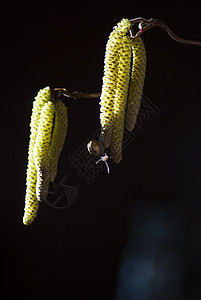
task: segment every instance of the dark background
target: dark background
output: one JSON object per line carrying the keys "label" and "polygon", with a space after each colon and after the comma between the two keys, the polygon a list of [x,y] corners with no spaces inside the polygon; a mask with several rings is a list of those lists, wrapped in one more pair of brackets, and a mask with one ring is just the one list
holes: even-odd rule
{"label": "dark background", "polygon": [[[2,299],[196,299],[201,299],[201,233],[200,152],[201,148],[200,135],[201,131],[200,114],[201,109],[200,92],[201,48],[197,46],[187,46],[176,43],[166,33],[159,29],[152,29],[144,34],[144,40],[147,51],[147,70],[144,93],[160,110],[160,117],[143,123],[143,132],[123,151],[123,161],[117,166],[112,166],[110,175],[103,171],[91,185],[70,166],[69,158],[85,141],[87,142],[99,127],[99,112],[98,99],[84,100],[67,100],[69,123],[67,139],[60,162],[60,170],[72,173],[79,184],[79,196],[75,204],[69,209],[57,210],[50,207],[45,203],[41,204],[36,220],[31,226],[25,227],[22,222],[25,191],[25,177],[29,136],[29,125],[33,100],[39,89],[48,85],[52,87],[65,87],[71,91],[97,92],[101,90],[105,46],[108,36],[114,25],[124,17],[133,18],[140,16],[147,18],[154,17],[163,20],[180,36],[201,41],[201,23],[199,3],[193,2],[175,3],[117,2],[113,4],[94,1],[94,4],[79,3],[63,6],[59,3],[49,4],[45,8],[41,5],[17,7],[6,7],[1,13],[1,61],[2,77],[1,81],[2,111],[1,147],[2,153],[1,222],[1,243]],[[126,288],[123,281],[130,281],[135,287],[135,279],[140,276],[134,267],[135,278],[131,270],[120,275],[128,255],[131,260],[139,261],[139,270],[143,270],[143,258],[147,253],[151,253],[155,272],[152,278],[152,287],[148,289],[145,278],[150,268],[145,267],[141,283],[135,288],[126,295]],[[157,250],[152,253],[149,249],[153,244],[155,240]],[[148,295],[143,297],[140,293],[146,290]],[[156,234],[160,228],[164,230],[160,235]],[[139,243],[139,238],[144,237],[143,243]],[[179,283],[176,287],[172,287],[173,282]],[[136,253],[141,253],[140,260]]]}

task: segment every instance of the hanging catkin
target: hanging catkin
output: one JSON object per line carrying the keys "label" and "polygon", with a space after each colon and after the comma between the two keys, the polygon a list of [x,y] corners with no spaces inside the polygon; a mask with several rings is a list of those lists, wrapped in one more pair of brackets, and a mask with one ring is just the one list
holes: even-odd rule
{"label": "hanging catkin", "polygon": [[49,87],[45,88],[40,90],[35,98],[33,105],[30,126],[30,137],[28,155],[28,162],[26,176],[27,174],[26,181],[26,185],[25,206],[24,210],[23,223],[27,225],[31,224],[34,220],[37,214],[39,202],[36,196],[36,192],[37,172],[33,152],[36,141],[38,130],[38,126],[41,114],[42,107],[51,99],[51,92]]}
{"label": "hanging catkin", "polygon": [[122,158],[122,143],[124,130],[125,112],[127,101],[129,84],[130,76],[130,72],[131,50],[131,40],[129,36],[123,36],[122,39],[122,46],[120,50],[118,70],[117,77],[116,90],[114,99],[113,118],[113,130],[110,148],[112,158],[115,163],[119,163]]}
{"label": "hanging catkin", "polygon": [[136,122],[141,102],[142,95],[146,70],[146,52],[143,41],[140,37],[132,39],[133,64],[132,69],[129,92],[128,101],[126,112],[126,115],[125,126],[128,131],[132,131],[134,129]]}
{"label": "hanging catkin", "polygon": [[50,160],[50,153],[49,149],[50,149],[51,136],[53,125],[53,121],[55,106],[52,101],[48,101],[42,108],[40,120],[38,126],[38,133],[37,135],[33,153],[34,157],[34,161],[36,166],[37,173],[36,196],[39,201],[44,201],[47,196],[50,178],[50,172],[49,168]]}
{"label": "hanging catkin", "polygon": [[50,181],[54,181],[55,178],[57,174],[57,169],[59,157],[63,147],[66,137],[68,124],[67,109],[64,103],[60,100],[59,99],[56,103],[55,108],[55,120],[54,127],[51,144],[50,149],[50,165],[49,163],[50,171]]}
{"label": "hanging catkin", "polygon": [[112,135],[113,130],[114,114],[114,100],[116,92],[118,79],[119,60],[120,54],[120,50],[122,47],[122,39],[128,32],[131,26],[129,19],[124,19],[116,25],[110,35],[106,46],[106,50],[104,64],[104,70],[103,83],[101,95],[100,108],[101,135],[101,140],[103,144],[106,148],[110,146]]}

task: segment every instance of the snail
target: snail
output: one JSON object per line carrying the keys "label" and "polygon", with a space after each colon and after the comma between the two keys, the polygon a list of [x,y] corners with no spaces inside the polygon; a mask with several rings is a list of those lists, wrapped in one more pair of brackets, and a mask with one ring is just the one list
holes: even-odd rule
{"label": "snail", "polygon": [[100,156],[100,159],[95,163],[97,164],[102,161],[106,165],[107,173],[111,173],[110,172],[109,166],[107,161],[109,158],[109,156],[104,152],[104,148],[102,143],[100,140],[99,142],[96,140],[92,140],[87,144],[87,148],[90,154],[96,156]]}

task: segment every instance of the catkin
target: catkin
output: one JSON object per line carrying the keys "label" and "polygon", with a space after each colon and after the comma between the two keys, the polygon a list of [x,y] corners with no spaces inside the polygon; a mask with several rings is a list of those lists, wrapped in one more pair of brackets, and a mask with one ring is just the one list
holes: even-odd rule
{"label": "catkin", "polygon": [[[58,160],[65,140],[68,122],[67,115],[67,109],[61,100],[53,101],[52,100],[50,87],[46,87],[38,92],[33,105],[30,127],[30,138],[28,154],[28,164],[27,169],[25,205],[24,212],[23,223],[27,225],[31,224],[35,219],[39,205],[39,201],[44,201],[47,196],[49,186],[49,182],[55,178],[57,171]],[[55,114],[55,124],[53,124],[54,120],[54,112]]]}
{"label": "catkin", "polygon": [[37,172],[36,167],[34,159],[33,152],[36,141],[38,130],[38,126],[41,114],[42,107],[51,99],[51,92],[49,87],[45,88],[40,90],[35,98],[33,105],[30,126],[30,137],[28,153],[28,162],[26,176],[27,174],[26,181],[26,188],[25,203],[23,221],[24,224],[27,225],[31,224],[34,220],[37,214],[38,206],[39,206],[39,202],[36,196],[36,192]]}
{"label": "catkin", "polygon": [[125,126],[128,131],[132,131],[134,129],[136,122],[141,102],[142,95],[146,70],[146,52],[143,41],[140,37],[132,39],[133,64],[132,69],[129,92],[128,101],[126,112]]}
{"label": "catkin", "polygon": [[51,91],[49,87],[47,87],[45,88],[40,90],[35,98],[35,101],[33,102],[33,106],[31,118],[30,127],[30,138],[28,154],[28,161],[30,157],[32,157],[34,147],[36,138],[38,131],[38,126],[41,114],[41,111],[45,103],[47,103],[51,98]]}
{"label": "catkin", "polygon": [[122,143],[124,130],[125,112],[127,101],[129,84],[130,76],[130,72],[131,50],[131,38],[125,35],[122,39],[122,47],[120,50],[119,64],[118,69],[118,73],[116,74],[117,78],[116,89],[114,100],[113,117],[113,130],[110,148],[112,158],[115,163],[119,163],[122,158]]}
{"label": "catkin", "polygon": [[37,172],[36,194],[38,201],[43,201],[46,199],[48,191],[50,177],[49,166],[50,158],[49,147],[50,149],[51,136],[53,125],[53,121],[55,106],[53,102],[49,101],[42,107],[40,120],[38,126],[38,131],[34,148],[33,154]]}
{"label": "catkin", "polygon": [[129,19],[124,19],[120,22],[119,22],[110,35],[106,46],[106,50],[104,64],[104,70],[103,83],[101,95],[100,100],[100,111],[101,133],[101,140],[103,144],[106,148],[110,146],[113,129],[114,113],[114,100],[116,92],[117,86],[117,77],[119,66],[120,49],[122,48],[122,39],[127,33],[131,26]]}
{"label": "catkin", "polygon": [[50,171],[50,181],[54,181],[55,178],[57,174],[57,169],[59,157],[63,147],[65,140],[67,132],[68,122],[67,113],[67,109],[64,103],[60,100],[59,99],[55,106],[55,120],[54,127],[51,144],[50,149],[50,165],[49,163]]}
{"label": "catkin", "polygon": [[28,225],[32,223],[36,217],[38,209],[39,203],[36,196],[36,189],[37,173],[35,165],[33,161],[34,160],[30,160],[28,164],[27,173],[26,193],[25,200],[25,204],[23,220],[24,225]]}

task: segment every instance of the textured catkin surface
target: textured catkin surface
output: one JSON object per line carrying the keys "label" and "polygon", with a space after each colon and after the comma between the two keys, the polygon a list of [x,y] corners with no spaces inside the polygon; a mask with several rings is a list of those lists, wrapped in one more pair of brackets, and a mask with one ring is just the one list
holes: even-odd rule
{"label": "textured catkin surface", "polygon": [[[66,136],[68,123],[67,112],[67,108],[61,100],[53,100],[51,96],[51,89],[48,87],[40,90],[34,101],[30,125],[30,138],[28,156],[25,204],[23,222],[26,226],[32,223],[36,217],[40,201],[44,201],[47,197],[49,186],[49,182],[56,177],[57,171],[58,160],[64,144]],[[55,115],[55,123],[54,120],[54,113]]]}
{"label": "textured catkin surface", "polygon": [[130,72],[131,50],[131,38],[125,35],[122,39],[122,46],[120,50],[119,63],[117,76],[116,91],[114,99],[113,118],[113,130],[110,148],[112,158],[115,163],[119,163],[122,158],[122,143],[124,130],[125,112],[127,101],[129,84],[130,76]]}
{"label": "textured catkin surface", "polygon": [[39,205],[39,202],[36,196],[36,189],[37,173],[35,165],[33,162],[33,160],[30,160],[28,165],[27,172],[27,180],[26,189],[25,204],[23,220],[24,225],[28,225],[32,223],[36,217]]}
{"label": "textured catkin surface", "polygon": [[143,41],[140,37],[139,37],[132,40],[132,41],[133,63],[132,68],[131,78],[129,92],[126,114],[125,126],[128,131],[132,131],[134,129],[136,122],[141,102],[145,77],[146,69],[146,52]]}
{"label": "textured catkin surface", "polygon": [[30,125],[30,137],[28,155],[28,163],[26,175],[27,175],[26,180],[26,188],[25,203],[23,221],[24,225],[28,225],[32,223],[36,217],[38,209],[39,202],[36,196],[36,192],[37,172],[33,152],[34,152],[34,148],[38,131],[38,127],[42,109],[45,104],[51,99],[51,92],[49,87],[40,90],[35,98],[33,105],[31,120]]}
{"label": "textured catkin surface", "polygon": [[49,101],[45,103],[41,111],[41,115],[38,126],[38,133],[37,135],[33,153],[36,167],[37,171],[36,196],[39,201],[44,201],[47,195],[50,178],[49,166],[50,160],[50,154],[49,150],[50,148],[51,136],[53,125],[53,120],[55,108],[54,102]]}
{"label": "textured catkin surface", "polygon": [[106,46],[106,50],[104,64],[104,72],[102,89],[100,101],[100,111],[101,133],[101,140],[106,148],[110,146],[113,129],[114,113],[114,100],[116,92],[118,78],[117,77],[119,66],[119,62],[120,50],[122,47],[122,39],[127,33],[131,26],[129,19],[124,19],[116,25],[110,35]]}
{"label": "textured catkin surface", "polygon": [[67,109],[64,103],[60,100],[59,99],[55,106],[55,121],[50,150],[50,162],[49,166],[50,170],[50,180],[54,182],[55,176],[56,178],[58,163],[59,157],[63,147],[66,137],[67,133],[68,121],[67,113]]}
{"label": "textured catkin surface", "polygon": [[30,127],[30,140],[28,153],[30,157],[32,155],[38,131],[38,126],[41,114],[41,111],[45,103],[47,103],[51,98],[51,92],[49,87],[47,87],[45,88],[40,90],[35,98],[35,101],[33,102],[33,106],[31,118]]}

